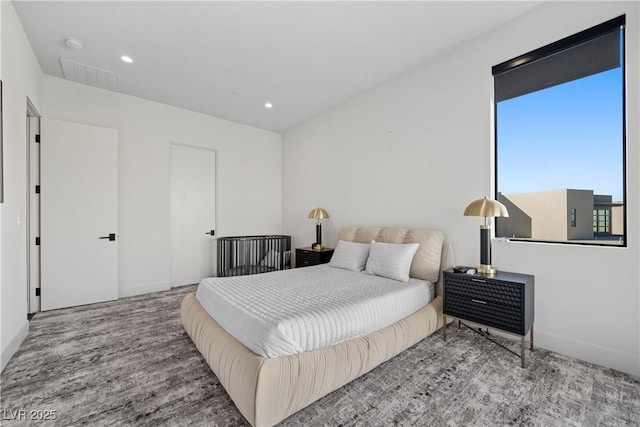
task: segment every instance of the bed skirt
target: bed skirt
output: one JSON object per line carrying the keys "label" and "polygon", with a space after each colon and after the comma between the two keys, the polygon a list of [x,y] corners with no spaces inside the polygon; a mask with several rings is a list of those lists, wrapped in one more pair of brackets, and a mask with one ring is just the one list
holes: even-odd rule
{"label": "bed skirt", "polygon": [[239,410],[252,426],[272,426],[331,392],[341,387],[430,335],[443,326],[442,299],[439,295],[429,304],[411,315],[379,331],[322,349],[276,358],[265,358],[252,352],[230,335],[204,310],[192,292],[183,299],[181,310],[182,322],[188,334]]}

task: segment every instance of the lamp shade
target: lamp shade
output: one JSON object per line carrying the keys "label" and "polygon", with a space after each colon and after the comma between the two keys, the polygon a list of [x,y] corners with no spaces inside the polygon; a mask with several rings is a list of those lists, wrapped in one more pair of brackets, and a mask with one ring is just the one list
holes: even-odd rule
{"label": "lamp shade", "polygon": [[322,219],[329,218],[329,214],[324,209],[320,208],[314,208],[309,214],[308,218],[315,219]]}
{"label": "lamp shade", "polygon": [[491,200],[486,198],[476,200],[469,204],[466,208],[464,212],[464,216],[496,217],[509,217],[508,211],[505,205],[495,200]]}

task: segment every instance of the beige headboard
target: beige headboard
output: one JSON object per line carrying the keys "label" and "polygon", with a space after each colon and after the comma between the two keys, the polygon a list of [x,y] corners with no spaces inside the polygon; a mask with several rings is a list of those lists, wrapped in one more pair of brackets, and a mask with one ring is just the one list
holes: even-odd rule
{"label": "beige headboard", "polygon": [[410,272],[411,277],[430,281],[434,283],[438,282],[437,293],[441,296],[441,277],[442,271],[454,266],[455,262],[452,247],[445,243],[445,235],[442,231],[433,229],[412,229],[393,227],[361,227],[349,226],[341,228],[338,234],[338,240],[352,241],[362,243],[370,243],[372,239],[379,242],[394,243],[419,243],[420,245],[412,261]]}

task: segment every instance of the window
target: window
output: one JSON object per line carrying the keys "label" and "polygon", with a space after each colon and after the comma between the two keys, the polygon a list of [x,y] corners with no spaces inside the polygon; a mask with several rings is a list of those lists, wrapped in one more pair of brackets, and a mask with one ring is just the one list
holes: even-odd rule
{"label": "window", "polygon": [[509,209],[509,218],[496,218],[496,236],[521,240],[602,245],[626,245],[626,185],[625,154],[624,15],[493,67],[495,106],[495,126],[496,162],[495,177],[497,198]]}
{"label": "window", "polygon": [[609,209],[595,209],[593,212],[593,231],[595,235],[610,234],[610,217],[611,217]]}

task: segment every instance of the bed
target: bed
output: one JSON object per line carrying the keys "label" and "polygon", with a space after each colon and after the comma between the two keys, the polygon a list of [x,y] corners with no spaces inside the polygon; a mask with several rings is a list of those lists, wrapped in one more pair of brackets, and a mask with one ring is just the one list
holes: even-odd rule
{"label": "bed", "polygon": [[[182,321],[186,331],[239,410],[252,426],[271,426],[367,372],[433,333],[443,325],[441,289],[441,271],[454,265],[452,249],[444,243],[444,234],[438,230],[371,227],[345,227],[338,233],[338,239],[349,242],[368,243],[372,241],[391,243],[418,243],[418,248],[411,262],[410,277],[434,282],[436,295],[427,305],[388,326],[370,333],[326,347],[282,356],[266,357],[251,350],[228,332],[207,312],[193,292],[184,297],[181,308]],[[259,276],[246,276],[254,279]]]}

